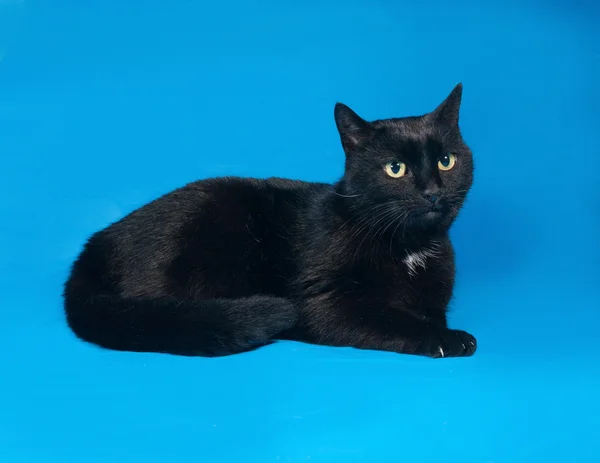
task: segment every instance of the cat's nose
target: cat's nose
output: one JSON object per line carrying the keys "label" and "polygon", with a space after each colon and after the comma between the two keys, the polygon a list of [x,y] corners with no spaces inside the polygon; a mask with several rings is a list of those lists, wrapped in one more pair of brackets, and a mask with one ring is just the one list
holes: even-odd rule
{"label": "cat's nose", "polygon": [[433,204],[435,204],[439,198],[440,194],[440,189],[436,187],[434,188],[427,188],[424,192],[423,190],[422,196],[427,200]]}

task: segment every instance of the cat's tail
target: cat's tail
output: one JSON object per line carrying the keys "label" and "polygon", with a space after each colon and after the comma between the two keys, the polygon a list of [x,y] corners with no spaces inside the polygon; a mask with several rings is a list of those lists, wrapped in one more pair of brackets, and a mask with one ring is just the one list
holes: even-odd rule
{"label": "cat's tail", "polygon": [[247,351],[269,343],[280,333],[293,327],[297,319],[297,309],[289,299],[264,296],[254,296],[242,298],[205,300],[196,302],[170,300],[126,299],[110,293],[97,293],[77,283],[71,278],[65,286],[64,301],[68,325],[79,338],[105,348],[122,351],[151,352],[214,357]]}

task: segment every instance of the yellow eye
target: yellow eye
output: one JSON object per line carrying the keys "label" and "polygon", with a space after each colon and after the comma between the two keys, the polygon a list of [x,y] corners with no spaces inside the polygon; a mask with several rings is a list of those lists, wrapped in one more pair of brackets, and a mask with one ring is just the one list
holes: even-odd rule
{"label": "yellow eye", "polygon": [[443,156],[442,156],[438,162],[438,166],[439,170],[444,171],[448,171],[452,169],[455,165],[456,163],[456,156],[450,153],[447,154]]}
{"label": "yellow eye", "polygon": [[386,173],[391,177],[395,178],[399,178],[405,175],[406,171],[406,164],[397,161],[393,161],[386,164],[385,169]]}

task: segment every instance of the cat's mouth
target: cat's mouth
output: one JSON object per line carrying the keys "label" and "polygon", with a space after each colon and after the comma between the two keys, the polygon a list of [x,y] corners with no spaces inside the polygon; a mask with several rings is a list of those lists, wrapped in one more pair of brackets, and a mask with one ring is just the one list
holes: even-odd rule
{"label": "cat's mouth", "polygon": [[438,222],[442,220],[446,214],[446,208],[441,204],[437,204],[427,208],[420,209],[415,212],[415,219],[425,224],[433,224]]}
{"label": "cat's mouth", "polygon": [[422,216],[426,219],[434,219],[439,218],[443,215],[441,210],[430,210],[432,211],[425,212]]}
{"label": "cat's mouth", "polygon": [[423,226],[433,226],[441,222],[444,216],[442,211],[435,210],[431,210],[422,213],[417,216],[417,221]]}

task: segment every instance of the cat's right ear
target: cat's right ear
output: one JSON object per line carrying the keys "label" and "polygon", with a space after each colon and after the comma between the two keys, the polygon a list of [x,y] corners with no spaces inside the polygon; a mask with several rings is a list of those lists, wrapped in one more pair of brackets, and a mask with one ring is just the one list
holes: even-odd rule
{"label": "cat's right ear", "polygon": [[369,130],[369,123],[356,114],[354,111],[347,106],[341,103],[337,103],[335,106],[334,113],[335,120],[341,139],[344,150],[347,154],[352,152],[359,148],[364,140],[368,138]]}

